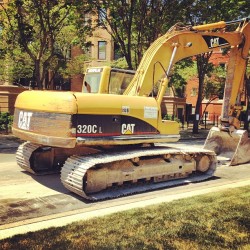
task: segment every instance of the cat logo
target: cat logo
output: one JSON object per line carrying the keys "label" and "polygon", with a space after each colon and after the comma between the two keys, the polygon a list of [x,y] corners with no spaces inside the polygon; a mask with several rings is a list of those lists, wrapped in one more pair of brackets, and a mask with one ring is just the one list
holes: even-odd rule
{"label": "cat logo", "polygon": [[29,130],[30,126],[30,121],[33,113],[32,112],[28,112],[20,111],[19,115],[18,124],[18,128],[26,130]]}
{"label": "cat logo", "polygon": [[220,47],[229,45],[229,42],[222,37],[212,36],[207,35],[203,35],[203,37],[209,49],[216,48],[216,47]]}
{"label": "cat logo", "polygon": [[135,124],[122,124],[121,131],[122,134],[127,134],[125,135],[132,134],[134,133]]}
{"label": "cat logo", "polygon": [[219,37],[213,37],[215,38],[211,38],[210,42],[210,46],[211,48],[218,47],[220,45],[219,42]]}

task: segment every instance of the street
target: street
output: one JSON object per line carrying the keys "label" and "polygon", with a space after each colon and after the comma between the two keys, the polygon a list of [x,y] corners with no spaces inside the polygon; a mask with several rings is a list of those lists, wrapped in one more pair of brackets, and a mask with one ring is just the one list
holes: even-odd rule
{"label": "street", "polygon": [[[18,167],[15,161],[15,150],[10,149],[0,151],[0,233],[0,239],[6,237],[19,233],[31,230],[36,230],[40,227],[34,228],[27,227],[29,225],[43,222],[47,225],[41,228],[49,226],[51,221],[60,219],[60,222],[55,225],[65,225],[68,217],[68,223],[72,221],[79,220],[78,216],[83,219],[125,210],[127,209],[145,206],[171,200],[210,192],[214,192],[232,187],[250,185],[250,164],[246,164],[233,167],[219,164],[214,177],[211,179],[203,182],[168,188],[160,190],[118,198],[116,199],[98,202],[89,202],[68,191],[61,183],[59,174],[36,176],[29,174]],[[194,142],[187,141],[178,144],[182,146],[189,145],[191,142],[194,147]],[[203,144],[202,140],[196,142],[195,146],[199,147]],[[22,227],[26,225],[26,228]]]}

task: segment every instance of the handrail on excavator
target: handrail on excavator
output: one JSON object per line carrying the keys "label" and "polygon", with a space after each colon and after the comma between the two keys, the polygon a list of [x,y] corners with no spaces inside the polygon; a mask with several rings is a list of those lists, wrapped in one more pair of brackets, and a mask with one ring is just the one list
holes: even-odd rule
{"label": "handrail on excavator", "polygon": [[250,17],[246,17],[241,19],[229,21],[226,22],[226,25],[231,25],[232,24],[239,23],[247,21],[249,21]]}
{"label": "handrail on excavator", "polygon": [[235,24],[235,23],[239,23],[247,21],[249,21],[249,18],[243,18],[241,19],[229,21],[228,22],[222,21],[214,23],[207,24],[194,26],[191,28],[194,30],[200,31],[209,30],[215,29],[224,28],[228,25]]}

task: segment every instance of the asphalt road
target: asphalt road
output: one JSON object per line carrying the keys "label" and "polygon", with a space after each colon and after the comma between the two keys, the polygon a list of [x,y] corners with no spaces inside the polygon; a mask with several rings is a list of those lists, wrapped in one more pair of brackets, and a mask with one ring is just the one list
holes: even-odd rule
{"label": "asphalt road", "polygon": [[[132,208],[143,207],[149,205],[195,195],[212,192],[237,186],[250,185],[250,164],[246,164],[234,167],[229,167],[225,165],[219,165],[216,171],[214,178],[203,182],[191,184],[183,186],[168,188],[151,192],[124,197],[106,201],[96,202],[90,202],[83,199],[65,189],[61,183],[59,174],[40,176],[35,176],[28,173],[19,168],[15,161],[15,149],[9,149],[0,151],[0,239],[17,234],[40,229],[55,225],[64,225],[70,222],[120,211]],[[180,142],[181,146],[189,145],[190,142]],[[202,140],[195,143],[198,147],[202,145]],[[194,142],[191,143],[194,147]]]}

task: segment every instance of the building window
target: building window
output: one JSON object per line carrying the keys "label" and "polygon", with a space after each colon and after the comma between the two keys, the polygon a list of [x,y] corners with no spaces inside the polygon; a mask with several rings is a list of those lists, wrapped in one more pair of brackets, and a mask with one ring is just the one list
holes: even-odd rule
{"label": "building window", "polygon": [[102,8],[101,7],[98,11],[98,21],[99,25],[102,25],[105,21],[107,17],[107,13],[106,9]]}
{"label": "building window", "polygon": [[107,42],[105,41],[99,41],[98,44],[98,59],[101,60],[106,60],[106,50]]}
{"label": "building window", "polygon": [[219,63],[219,66],[223,69],[227,68],[226,67],[226,63]]}
{"label": "building window", "polygon": [[192,88],[191,92],[191,96],[197,96],[197,93],[198,89],[196,88]]}

